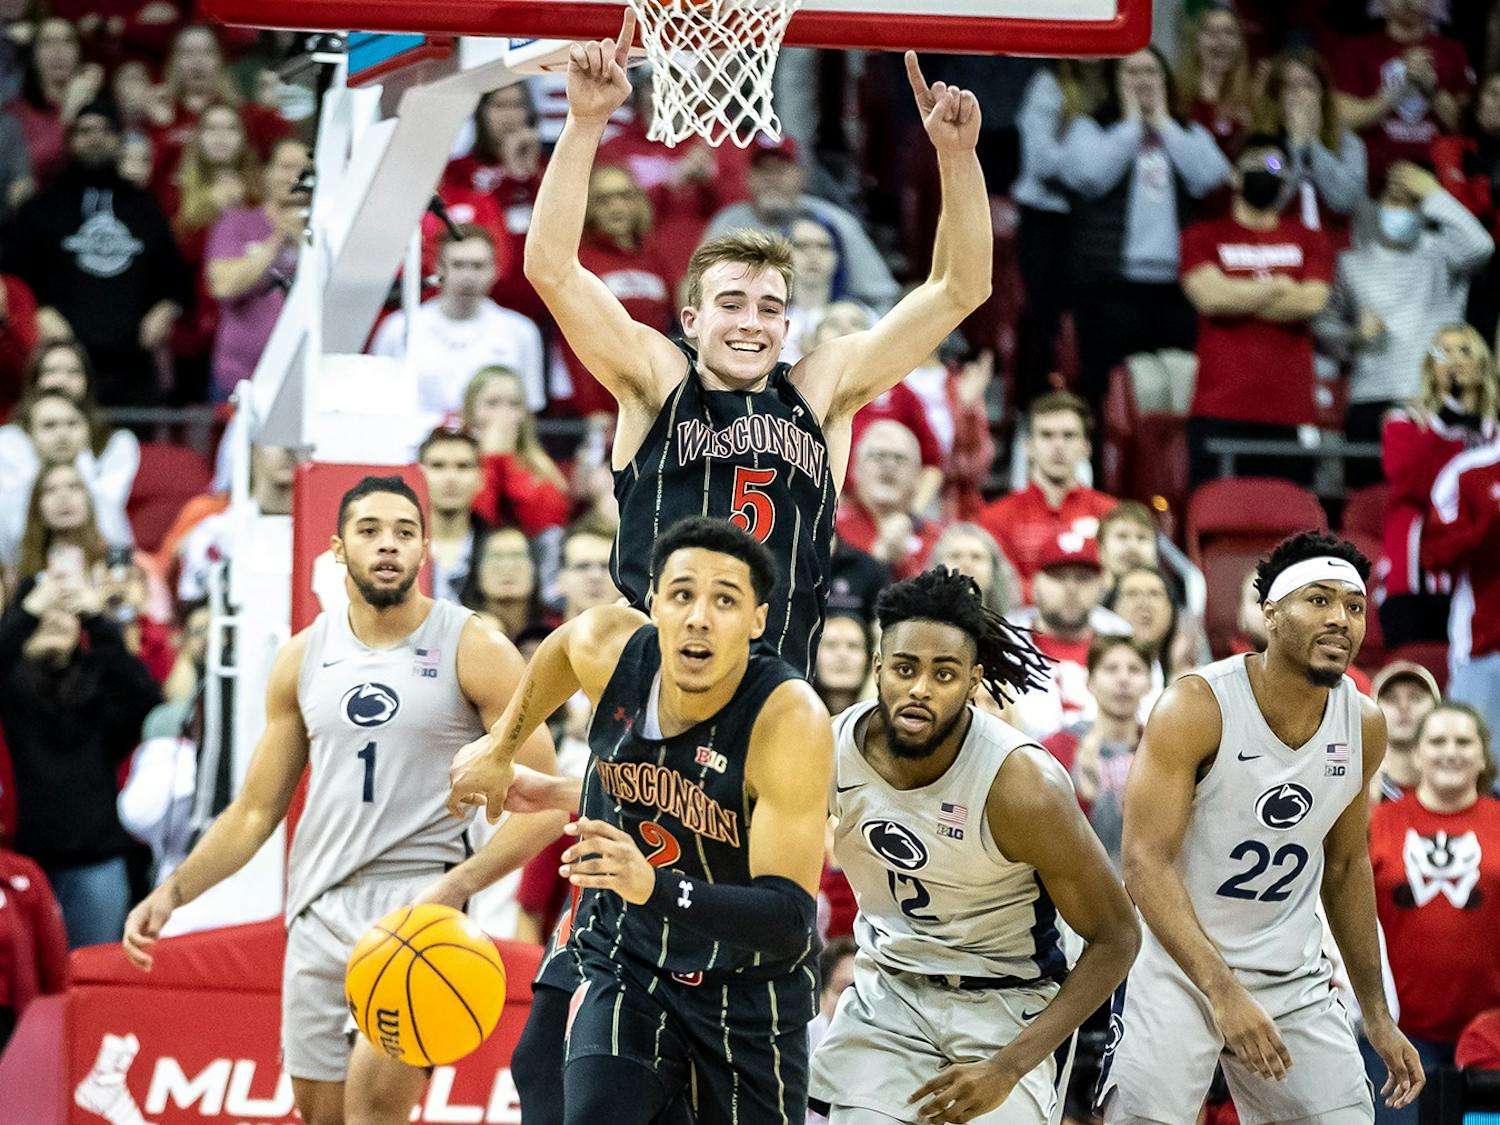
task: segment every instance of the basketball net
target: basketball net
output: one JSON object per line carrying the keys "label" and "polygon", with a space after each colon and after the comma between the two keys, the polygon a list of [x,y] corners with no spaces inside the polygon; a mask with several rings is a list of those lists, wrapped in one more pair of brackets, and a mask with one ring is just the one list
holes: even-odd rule
{"label": "basketball net", "polygon": [[800,0],[627,0],[640,23],[642,44],[653,66],[653,118],[648,137],[671,146],[696,135],[716,147],[727,140],[746,148],[760,132],[779,140],[781,127],[772,105],[772,78],[787,25]]}

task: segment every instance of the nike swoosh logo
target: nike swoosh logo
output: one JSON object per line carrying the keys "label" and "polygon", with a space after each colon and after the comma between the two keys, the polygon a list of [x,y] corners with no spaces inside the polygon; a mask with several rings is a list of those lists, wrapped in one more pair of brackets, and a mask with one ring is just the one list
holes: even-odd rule
{"label": "nike swoosh logo", "polygon": [[864,783],[856,783],[848,786],[836,786],[836,793],[842,793],[861,787]]}
{"label": "nike swoosh logo", "polygon": [[1042,1009],[1031,1012],[1022,1011],[1022,1019],[1028,1022],[1034,1019],[1041,1014]]}
{"label": "nike swoosh logo", "polygon": [[345,658],[341,658],[334,661],[327,661],[323,662],[322,667],[327,668],[334,666],[343,662]]}
{"label": "nike swoosh logo", "polygon": [[1242,751],[1237,754],[1237,760],[1242,761],[1247,761],[1256,760],[1263,757],[1265,755],[1245,755]]}

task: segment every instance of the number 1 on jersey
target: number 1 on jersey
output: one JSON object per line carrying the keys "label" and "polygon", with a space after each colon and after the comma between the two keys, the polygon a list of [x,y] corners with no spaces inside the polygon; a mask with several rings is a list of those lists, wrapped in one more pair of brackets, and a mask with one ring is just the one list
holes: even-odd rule
{"label": "number 1 on jersey", "polygon": [[775,482],[777,470],[773,468],[760,469],[737,465],[735,471],[731,504],[734,510],[728,521],[763,543],[771,536],[775,521],[775,509],[771,498],[761,490]]}
{"label": "number 1 on jersey", "polygon": [[373,792],[376,746],[376,742],[370,741],[358,752],[357,757],[364,762],[363,787],[362,801],[368,803],[373,802]]}

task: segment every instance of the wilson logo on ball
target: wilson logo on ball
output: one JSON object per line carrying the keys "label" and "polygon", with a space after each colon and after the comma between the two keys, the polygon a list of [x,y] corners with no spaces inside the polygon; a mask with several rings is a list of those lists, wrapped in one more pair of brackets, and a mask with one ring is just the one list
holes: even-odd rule
{"label": "wilson logo on ball", "polygon": [[905,871],[919,870],[927,864],[929,856],[925,846],[916,834],[897,822],[886,820],[872,820],[864,823],[861,827],[862,834],[871,849],[896,868]]}
{"label": "wilson logo on ball", "polygon": [[378,727],[390,721],[399,712],[400,700],[395,690],[381,683],[366,682],[349,689],[342,698],[340,706],[347,720],[357,727],[365,728]]}
{"label": "wilson logo on ball", "polygon": [[1279,831],[1289,830],[1305,819],[1312,809],[1313,799],[1308,789],[1296,783],[1285,783],[1271,788],[1260,795],[1255,804],[1255,812],[1259,821],[1268,828]]}

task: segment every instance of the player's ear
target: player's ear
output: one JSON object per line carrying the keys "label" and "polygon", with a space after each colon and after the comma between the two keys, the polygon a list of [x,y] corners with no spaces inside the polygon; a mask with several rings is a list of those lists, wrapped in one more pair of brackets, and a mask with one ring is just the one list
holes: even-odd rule
{"label": "player's ear", "polygon": [[982,664],[975,663],[971,666],[970,677],[970,685],[968,693],[968,700],[971,704],[976,700],[977,694],[983,683],[984,669]]}
{"label": "player's ear", "polygon": [[762,602],[755,608],[755,624],[750,634],[753,639],[758,639],[763,635],[768,618],[769,606],[768,602]]}
{"label": "player's ear", "polygon": [[690,340],[698,340],[697,326],[698,310],[692,306],[684,306],[680,313],[680,320],[684,336]]}
{"label": "player's ear", "polygon": [[340,564],[347,565],[343,540],[340,535],[334,534],[330,539],[329,549],[335,561]]}

